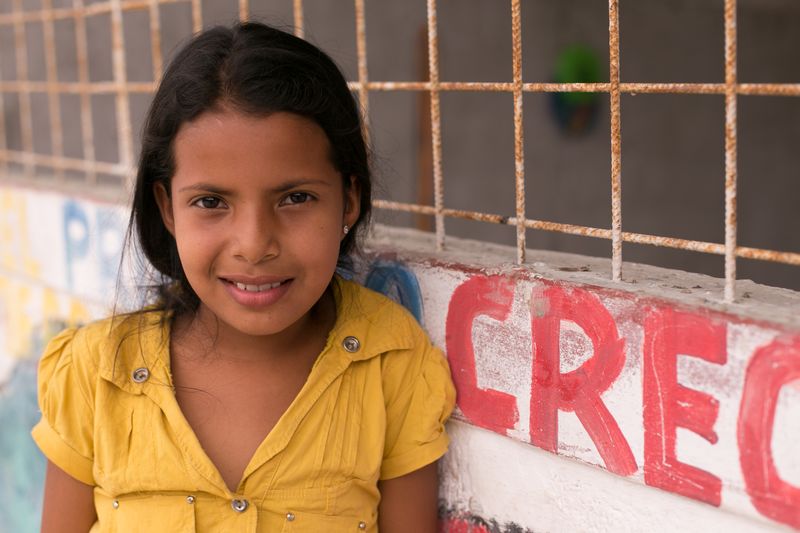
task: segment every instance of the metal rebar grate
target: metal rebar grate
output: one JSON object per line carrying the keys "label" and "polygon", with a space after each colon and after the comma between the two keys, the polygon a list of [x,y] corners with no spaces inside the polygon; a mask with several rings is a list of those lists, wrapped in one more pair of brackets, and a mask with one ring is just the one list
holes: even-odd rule
{"label": "metal rebar grate", "polygon": [[[439,73],[437,1],[427,0],[428,81],[416,82],[371,81],[368,77],[365,0],[355,0],[358,79],[350,83],[367,118],[370,91],[415,91],[429,93],[433,173],[433,206],[376,199],[375,208],[434,216],[437,248],[441,250],[446,245],[445,218],[458,218],[516,226],[517,260],[525,262],[526,229],[543,230],[610,240],[612,245],[612,276],[615,281],[622,280],[622,243],[635,243],[722,255],[725,262],[725,302],[735,300],[736,258],[747,258],[800,266],[800,253],[737,246],[737,99],[738,95],[800,96],[800,84],[739,83],[737,77],[737,0],[724,0],[725,83],[625,83],[620,80],[619,0],[608,0],[609,42],[609,83],[525,83],[522,76],[522,47],[521,0],[510,0],[513,78],[511,82],[441,82]],[[18,95],[21,149],[10,149],[4,123],[0,119],[0,171],[8,171],[10,164],[20,165],[25,176],[32,179],[38,166],[53,169],[56,181],[63,180],[65,171],[84,171],[88,185],[95,184],[98,174],[118,176],[121,182],[132,173],[134,148],[131,128],[130,95],[153,92],[163,71],[159,5],[183,3],[190,7],[193,31],[199,31],[203,24],[201,0],[108,0],[86,5],[83,0],[72,0],[71,7],[53,7],[52,0],[42,0],[42,9],[24,11],[21,0],[12,0],[12,12],[0,14],[0,26],[13,28],[17,79],[0,81],[0,109],[7,94]],[[622,94],[709,94],[725,96],[725,243],[706,242],[622,231],[621,188],[622,150],[620,98]],[[611,185],[611,228],[597,228],[527,218],[525,203],[525,169],[523,135],[523,99],[524,93],[577,92],[608,93],[610,105]],[[449,91],[507,92],[513,95],[515,179],[515,212],[513,217],[447,208],[444,199],[440,94]],[[128,82],[126,75],[123,11],[146,10],[149,16],[151,56],[154,82]],[[113,81],[94,82],[89,79],[86,18],[107,13],[111,22]],[[115,164],[96,160],[91,102],[92,95],[114,95],[119,159]],[[74,21],[78,81],[68,82],[58,80],[53,25],[60,20]],[[65,157],[60,98],[64,94],[79,95],[83,153],[82,158]],[[44,154],[34,151],[32,94],[45,93],[50,117],[51,154]],[[45,81],[29,80],[26,23],[42,23],[45,52]],[[303,0],[292,0],[296,35],[304,36]],[[250,13],[249,0],[238,0],[238,16],[245,21]]]}

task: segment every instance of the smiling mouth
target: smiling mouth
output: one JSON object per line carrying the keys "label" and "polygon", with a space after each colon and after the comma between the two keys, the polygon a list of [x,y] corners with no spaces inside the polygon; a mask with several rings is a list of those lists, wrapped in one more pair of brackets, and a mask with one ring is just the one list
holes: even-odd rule
{"label": "smiling mouth", "polygon": [[250,284],[228,280],[224,280],[228,283],[243,291],[251,292],[255,293],[262,292],[277,288],[283,284],[287,283],[289,280],[280,281],[272,283],[260,284]]}

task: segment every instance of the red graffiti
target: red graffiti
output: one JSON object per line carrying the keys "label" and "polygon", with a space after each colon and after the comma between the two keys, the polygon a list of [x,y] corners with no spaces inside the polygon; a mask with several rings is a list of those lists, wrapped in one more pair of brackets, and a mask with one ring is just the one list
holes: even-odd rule
{"label": "red graffiti", "polygon": [[487,527],[481,524],[476,524],[465,518],[450,518],[439,522],[439,533],[491,533]]}
{"label": "red graffiti", "polygon": [[792,343],[784,339],[779,339],[757,350],[749,364],[746,375],[737,428],[740,458],[746,489],[754,506],[767,517],[800,529],[800,488],[791,485],[780,478],[774,464],[771,447],[774,426],[775,412],[780,391],[789,382],[800,379],[800,338],[795,338]]}
{"label": "red graffiti", "polygon": [[[530,443],[558,454],[558,416],[560,411],[575,412],[609,471],[626,476],[637,472],[637,465],[628,441],[601,396],[618,380],[626,361],[625,340],[620,337],[615,319],[597,296],[587,290],[548,284],[533,291],[531,307],[532,357],[530,403]],[[722,480],[714,474],[677,459],[677,428],[689,430],[716,445],[718,436],[714,429],[719,413],[719,401],[711,395],[678,383],[678,357],[692,357],[718,365],[727,365],[727,318],[701,313],[680,311],[667,304],[647,309],[642,322],[644,331],[642,354],[644,480],[646,484],[717,506],[721,504]],[[747,491],[756,510],[770,519],[800,529],[800,488],[781,479],[775,467],[771,449],[778,398],[784,386],[800,378],[800,337],[779,339],[755,352],[747,370],[737,428],[740,463]],[[446,345],[462,413],[470,423],[505,435],[518,424],[517,397],[509,393],[478,387],[475,350],[471,338],[476,317],[484,315],[503,322],[508,319],[513,304],[516,279],[504,277],[476,275],[453,292],[446,321]],[[566,321],[577,325],[591,342],[591,354],[577,369],[562,373],[561,330]],[[476,523],[456,517],[443,522],[444,531],[463,533],[482,531]]]}
{"label": "red graffiti", "polygon": [[678,427],[689,429],[713,444],[719,439],[713,428],[719,409],[719,402],[710,395],[681,385],[677,380],[677,359],[679,355],[695,357],[721,365],[727,363],[726,325],[712,323],[707,317],[675,311],[671,308],[663,307],[652,311],[646,318],[643,355],[644,469],[645,483],[718,506],[721,500],[721,480],[708,472],[679,461],[676,456],[676,435]]}
{"label": "red graffiti", "polygon": [[[557,452],[558,436],[558,410],[574,411],[595,444],[608,469],[620,475],[630,475],[637,471],[637,466],[631,450],[617,423],[601,399],[601,395],[616,380],[624,365],[624,340],[619,338],[614,320],[597,297],[586,291],[578,289],[567,290],[553,285],[537,297],[546,309],[542,317],[532,316],[533,354],[533,367],[530,416],[530,435],[532,443],[551,452]],[[560,329],[563,320],[571,321],[580,326],[592,343],[593,353],[578,369],[565,373],[560,373]]]}
{"label": "red graffiti", "polygon": [[472,278],[458,287],[452,296],[446,321],[446,346],[458,398],[458,404],[465,417],[474,424],[502,434],[515,426],[519,418],[516,399],[513,395],[491,389],[478,388],[474,348],[472,340],[473,323],[476,317],[484,315],[499,321],[505,320],[509,315],[513,301],[514,289],[513,282],[501,276],[485,277],[481,276]]}

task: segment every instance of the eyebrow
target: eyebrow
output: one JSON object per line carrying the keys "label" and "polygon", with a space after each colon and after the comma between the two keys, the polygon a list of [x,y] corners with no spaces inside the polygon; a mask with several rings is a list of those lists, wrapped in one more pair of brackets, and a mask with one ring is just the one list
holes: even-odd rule
{"label": "eyebrow", "polygon": [[[313,185],[330,187],[331,183],[327,180],[315,179],[311,178],[305,179],[301,178],[296,180],[287,181],[272,189],[271,192],[283,193],[298,187]],[[233,191],[213,184],[201,182],[181,188],[178,192],[199,191],[208,192],[221,195],[228,195]]]}

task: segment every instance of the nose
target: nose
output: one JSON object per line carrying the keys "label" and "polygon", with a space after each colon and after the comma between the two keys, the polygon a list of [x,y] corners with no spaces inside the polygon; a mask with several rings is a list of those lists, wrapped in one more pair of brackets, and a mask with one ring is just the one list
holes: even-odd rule
{"label": "nose", "polygon": [[233,229],[234,256],[239,259],[251,264],[257,264],[276,257],[280,254],[280,250],[277,233],[276,221],[271,217],[268,209],[258,205],[254,205],[245,209],[240,209],[235,216],[235,223]]}

